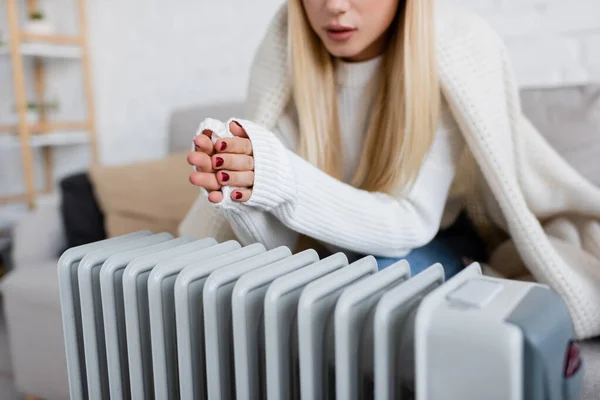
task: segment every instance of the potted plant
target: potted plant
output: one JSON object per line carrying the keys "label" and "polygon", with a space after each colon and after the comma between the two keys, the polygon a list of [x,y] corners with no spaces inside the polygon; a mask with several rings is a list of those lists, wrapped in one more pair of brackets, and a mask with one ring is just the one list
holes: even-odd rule
{"label": "potted plant", "polygon": [[50,22],[46,20],[44,14],[40,11],[36,11],[29,14],[28,19],[24,27],[25,31],[30,34],[41,35],[49,35],[54,33],[54,27]]}
{"label": "potted plant", "polygon": [[39,122],[39,110],[36,103],[28,103],[26,109],[26,121],[30,124],[35,124]]}
{"label": "potted plant", "polygon": [[[40,104],[34,102],[30,102],[26,104],[26,120],[28,124],[35,124],[39,123],[40,115],[43,109],[47,116],[50,111],[54,111],[58,110],[58,103],[56,100],[51,102],[44,102]],[[16,113],[16,107],[15,110]]]}

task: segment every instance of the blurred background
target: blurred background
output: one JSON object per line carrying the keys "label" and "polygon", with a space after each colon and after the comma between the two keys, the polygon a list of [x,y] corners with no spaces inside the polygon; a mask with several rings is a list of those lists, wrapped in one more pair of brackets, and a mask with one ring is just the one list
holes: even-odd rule
{"label": "blurred background", "polygon": [[[55,267],[58,257],[67,247],[140,229],[177,233],[177,227],[198,193],[187,181],[188,168],[184,156],[199,122],[207,116],[222,118],[241,115],[254,51],[282,0],[0,0],[0,270],[3,307],[0,312],[0,399],[10,400],[34,395],[46,399],[67,399],[66,376]],[[522,91],[524,106],[529,117],[566,159],[587,177],[600,186],[600,15],[600,0],[438,0],[464,5],[487,19],[506,41]],[[598,386],[589,386],[588,393],[600,393]],[[600,352],[596,352],[596,366],[600,361]]]}

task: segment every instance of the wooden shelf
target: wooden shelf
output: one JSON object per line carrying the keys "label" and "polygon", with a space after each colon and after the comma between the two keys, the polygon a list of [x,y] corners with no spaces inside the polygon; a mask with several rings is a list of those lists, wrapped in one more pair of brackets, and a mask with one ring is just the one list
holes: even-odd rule
{"label": "wooden shelf", "polygon": [[24,202],[28,199],[26,195],[11,195],[9,196],[0,196],[0,205],[4,205],[14,203]]}
{"label": "wooden shelf", "polygon": [[74,132],[57,132],[40,135],[35,135],[30,138],[30,143],[32,147],[57,146],[73,145],[82,144],[86,144],[90,142],[90,134],[86,131],[78,131]]}
{"label": "wooden shelf", "polygon": [[20,38],[22,42],[34,42],[50,44],[61,45],[72,45],[81,46],[82,42],[81,38],[76,36],[60,35],[42,35],[32,34],[25,32],[21,32]]}
{"label": "wooden shelf", "polygon": [[[73,131],[71,132],[55,132],[43,134],[39,134],[30,136],[29,141],[30,147],[37,148],[72,145],[87,144],[90,142],[90,134],[86,131]],[[13,135],[2,135],[0,138],[0,149],[13,149],[20,148],[21,145],[19,136]]]}
{"label": "wooden shelf", "polygon": [[[82,56],[82,51],[80,46],[63,44],[58,44],[38,42],[27,42],[19,44],[20,51],[22,56],[27,57],[56,58],[54,59],[80,59]],[[0,49],[0,56],[6,56],[10,55],[10,49],[4,45]]]}
{"label": "wooden shelf", "polygon": [[89,130],[89,123],[85,122],[58,122],[55,123],[38,124],[31,126],[31,134],[46,134],[50,132],[63,131],[74,131]]}
{"label": "wooden shelf", "polygon": [[[27,200],[27,195],[18,195],[0,195],[0,205],[5,205],[17,203],[25,203]],[[39,201],[51,201],[55,196],[47,191],[42,189],[35,190]],[[13,217],[8,220],[0,220],[0,230],[9,226],[13,225]],[[13,215],[14,221],[18,220],[19,216],[17,215]]]}
{"label": "wooden shelf", "polygon": [[[50,132],[61,131],[74,131],[89,130],[89,122],[52,122],[54,123],[36,124],[32,124],[28,125],[30,134],[46,134]],[[12,134],[18,132],[18,126],[14,125],[0,125],[0,134]]]}
{"label": "wooden shelf", "polygon": [[[24,12],[20,8],[21,0],[5,0],[9,39],[7,44],[0,45],[0,56],[8,55],[11,65],[15,101],[20,107],[19,112],[23,117],[23,105],[27,103],[30,94],[26,89],[28,77],[25,72],[24,58],[30,58],[33,65],[33,82],[32,87],[35,91],[36,102],[41,103],[45,97],[46,81],[45,67],[47,59],[75,59],[80,60],[83,73],[83,84],[87,114],[85,123],[52,123],[47,120],[47,115],[41,114],[39,123],[29,123],[25,120],[16,124],[0,126],[0,148],[4,149],[9,148],[20,153],[25,191],[23,198],[29,209],[34,209],[39,193],[35,187],[34,161],[33,150],[40,150],[45,178],[45,190],[52,192],[54,184],[53,179],[54,171],[52,154],[53,146],[63,146],[85,144],[90,145],[92,164],[97,162],[95,117],[90,63],[87,40],[87,26],[84,0],[76,0],[79,31],[77,35],[45,34],[35,34],[34,29],[41,32],[40,26],[20,27],[20,15]],[[39,0],[26,0],[25,11],[30,14],[40,11]]]}

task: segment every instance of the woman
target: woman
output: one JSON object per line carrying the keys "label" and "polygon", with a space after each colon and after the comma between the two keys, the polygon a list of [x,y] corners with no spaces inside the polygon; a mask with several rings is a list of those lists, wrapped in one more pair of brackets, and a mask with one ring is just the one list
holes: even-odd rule
{"label": "woman", "polygon": [[[462,210],[466,193],[455,188],[481,189],[480,203],[492,221],[512,238],[496,248],[490,262],[495,267],[508,257],[522,261],[535,278],[554,287],[567,300],[578,336],[600,335],[600,190],[582,178],[553,152],[521,115],[517,91],[505,51],[498,37],[479,18],[452,8],[434,9],[432,0],[290,0],[274,20],[259,49],[252,70],[247,109],[249,120],[204,121],[195,140],[196,149],[187,159],[196,168],[189,180],[207,191],[180,227],[183,233],[220,238],[225,218],[242,244],[258,241],[271,248],[283,245],[293,248],[307,237],[322,243],[330,252],[342,250],[353,257],[375,255],[381,268],[400,259],[408,259],[413,274],[441,261],[449,278],[464,266],[463,258],[484,260],[483,245]],[[206,197],[215,207],[202,206]],[[576,221],[564,215],[578,215]]]}

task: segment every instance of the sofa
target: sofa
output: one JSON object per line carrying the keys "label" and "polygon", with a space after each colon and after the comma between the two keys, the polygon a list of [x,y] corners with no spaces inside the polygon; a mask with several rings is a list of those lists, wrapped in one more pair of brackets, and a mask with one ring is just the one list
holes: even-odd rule
{"label": "sofa", "polygon": [[[59,208],[57,200],[43,203],[19,223],[14,233],[14,269],[1,284],[16,384],[21,392],[51,400],[68,399],[66,369],[56,273],[56,264],[60,249],[64,248],[64,236]],[[211,107],[195,107],[175,111],[170,121],[168,140],[169,155],[160,161],[92,170],[90,174],[98,192],[99,201],[105,213],[107,233],[112,236],[139,229],[175,232],[177,224],[183,217],[197,192],[186,183],[189,170],[182,155],[189,148],[190,140],[200,120],[206,116],[222,119],[241,114],[241,104],[230,104]],[[522,91],[523,107],[527,115],[559,153],[589,180],[600,186],[600,84],[558,88],[531,88]],[[600,340],[582,342],[583,359],[585,363],[584,400],[600,400]],[[161,177],[155,188],[147,188],[141,193],[133,193],[127,182],[144,182],[148,175]],[[139,206],[148,198],[162,192],[170,194],[165,201]],[[175,183],[167,182],[174,174],[178,176]]]}

